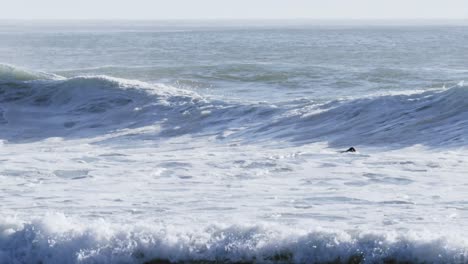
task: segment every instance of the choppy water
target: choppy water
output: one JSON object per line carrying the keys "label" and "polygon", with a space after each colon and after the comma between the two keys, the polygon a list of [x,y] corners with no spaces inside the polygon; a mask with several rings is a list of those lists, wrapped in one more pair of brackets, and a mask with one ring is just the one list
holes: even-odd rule
{"label": "choppy water", "polygon": [[[450,263],[468,263],[468,183],[467,179],[468,90],[463,81],[468,77],[468,30],[462,26],[341,26],[287,24],[241,25],[191,24],[154,22],[60,23],[4,22],[0,29],[0,263],[143,263],[149,261],[231,263],[235,262],[274,263],[381,262]],[[340,153],[349,146],[357,147],[359,153]]]}

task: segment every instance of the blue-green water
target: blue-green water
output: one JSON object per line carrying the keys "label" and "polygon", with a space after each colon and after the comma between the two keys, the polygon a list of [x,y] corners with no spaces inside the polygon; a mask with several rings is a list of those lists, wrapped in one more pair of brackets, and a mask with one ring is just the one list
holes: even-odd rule
{"label": "blue-green water", "polygon": [[[182,21],[129,22],[0,21],[0,263],[141,263],[157,259],[164,263],[394,263],[466,263],[468,248],[467,201],[468,91],[463,82],[468,78],[468,31],[466,26],[408,25],[333,24],[297,22],[206,22]],[[341,152],[352,146],[358,149],[356,153]]]}

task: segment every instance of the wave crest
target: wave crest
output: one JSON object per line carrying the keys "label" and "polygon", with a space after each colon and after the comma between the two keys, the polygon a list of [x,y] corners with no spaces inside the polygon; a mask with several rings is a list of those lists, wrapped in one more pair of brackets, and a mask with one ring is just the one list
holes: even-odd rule
{"label": "wave crest", "polygon": [[0,82],[11,81],[13,82],[18,81],[26,81],[50,79],[60,79],[64,77],[62,77],[57,75],[40,72],[35,72],[24,69],[19,68],[11,65],[5,64],[0,64]]}

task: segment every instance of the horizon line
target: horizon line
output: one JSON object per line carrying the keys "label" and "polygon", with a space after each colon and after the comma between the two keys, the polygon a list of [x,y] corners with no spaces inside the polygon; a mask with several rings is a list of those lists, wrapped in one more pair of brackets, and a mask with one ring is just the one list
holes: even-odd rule
{"label": "horizon line", "polygon": [[291,18],[263,18],[259,17],[253,18],[222,18],[224,17],[216,18],[24,18],[0,18],[0,21],[12,20],[29,21],[37,20],[50,21],[54,20],[67,21],[84,21],[82,20],[91,21],[182,21],[216,21],[220,20],[229,21],[280,21],[284,20],[289,21],[301,20],[310,21],[468,21],[468,17],[464,18],[443,18],[439,17],[429,18],[420,17],[412,18],[365,18],[355,18],[351,17],[347,18],[336,18],[332,17],[326,18],[309,18],[305,17]]}
{"label": "horizon line", "polygon": [[283,22],[285,26],[326,25],[335,26],[407,26],[468,26],[468,18],[199,18],[181,18],[159,19],[108,18],[104,19],[88,18],[0,18],[0,23],[9,24],[20,23],[26,25],[30,23],[38,23],[43,25],[49,23],[56,23],[58,22],[66,24],[81,23],[119,23],[123,22],[136,23],[163,23],[176,25],[177,24],[195,24],[192,26],[210,26],[214,23],[222,23],[218,26],[234,26],[238,24],[242,26],[255,26],[255,22],[260,26],[272,26]]}

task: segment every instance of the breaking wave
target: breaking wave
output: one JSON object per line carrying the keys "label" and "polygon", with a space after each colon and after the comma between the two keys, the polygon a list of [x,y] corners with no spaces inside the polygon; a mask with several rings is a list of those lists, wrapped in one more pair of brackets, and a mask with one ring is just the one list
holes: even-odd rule
{"label": "breaking wave", "polygon": [[127,225],[111,224],[102,220],[89,222],[68,218],[60,214],[52,214],[43,218],[24,223],[15,218],[2,219],[0,223],[0,263],[187,263],[466,263],[468,248],[455,238],[439,237],[435,234],[407,232],[403,235],[391,232],[385,233],[360,232],[324,230],[301,230],[273,225],[241,226],[221,226],[215,225],[202,228],[191,227],[186,229],[153,223],[146,223]]}
{"label": "breaking wave", "polygon": [[432,146],[464,146],[468,139],[468,89],[461,84],[452,88],[426,91],[409,94],[394,94],[319,103],[307,99],[283,102],[278,104],[229,102],[205,98],[195,93],[160,84],[153,84],[104,76],[84,76],[65,78],[53,74],[35,73],[18,69],[12,66],[0,66],[0,136],[7,140],[29,140],[53,137],[80,137],[107,133],[121,129],[141,127],[158,124],[161,128],[154,138],[169,137],[187,134],[192,135],[214,135],[222,139],[236,139],[251,142],[279,140],[295,144],[303,144],[321,141],[328,142],[331,146],[360,145],[389,146],[403,146],[417,144],[424,144]]}

